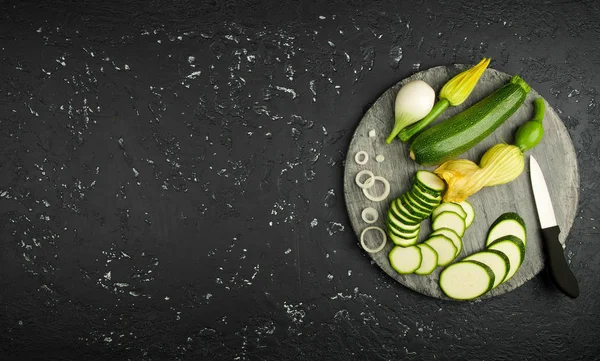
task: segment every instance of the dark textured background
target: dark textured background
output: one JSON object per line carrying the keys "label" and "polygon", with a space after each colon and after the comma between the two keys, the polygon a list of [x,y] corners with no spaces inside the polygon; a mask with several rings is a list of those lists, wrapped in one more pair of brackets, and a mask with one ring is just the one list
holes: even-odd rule
{"label": "dark textured background", "polygon": [[[600,113],[598,94],[600,55],[600,6],[594,1],[536,1],[524,6],[518,1],[335,1],[319,4],[297,1],[134,1],[125,6],[114,1],[0,2],[0,359],[10,360],[599,360],[600,310],[599,241]],[[342,174],[346,148],[364,108],[392,84],[415,71],[442,64],[475,62],[485,55],[493,58],[492,68],[521,75],[558,110],[574,141],[581,176],[579,208],[565,254],[580,282],[581,296],[574,301],[557,292],[544,273],[509,294],[482,302],[454,303],[427,298],[400,286],[369,262],[352,232],[343,202]]]}

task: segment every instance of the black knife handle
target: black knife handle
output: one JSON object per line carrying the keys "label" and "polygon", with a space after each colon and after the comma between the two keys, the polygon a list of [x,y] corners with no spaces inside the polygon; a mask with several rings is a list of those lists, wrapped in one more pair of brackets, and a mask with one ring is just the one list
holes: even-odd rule
{"label": "black knife handle", "polygon": [[559,236],[560,230],[558,226],[553,226],[553,227],[542,229],[543,237],[545,241],[546,250],[549,262],[551,276],[558,287],[563,293],[572,298],[578,297],[579,293],[578,283],[574,275],[570,269],[566,261],[563,248],[559,240]]}

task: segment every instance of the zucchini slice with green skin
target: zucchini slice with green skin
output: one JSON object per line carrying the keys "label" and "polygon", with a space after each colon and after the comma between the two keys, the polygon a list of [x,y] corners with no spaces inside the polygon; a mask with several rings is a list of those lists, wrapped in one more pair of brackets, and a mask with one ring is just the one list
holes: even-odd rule
{"label": "zucchini slice with green skin", "polygon": [[389,232],[393,233],[400,238],[409,239],[416,237],[418,237],[420,231],[420,227],[414,230],[410,231],[406,231],[396,227],[388,218],[386,221],[386,225],[388,229]]}
{"label": "zucchini slice with green skin", "polygon": [[424,195],[434,198],[442,197],[443,192],[435,191],[426,188],[422,185],[415,181],[412,188],[416,192],[418,192]]}
{"label": "zucchini slice with green skin", "polygon": [[418,239],[418,235],[413,238],[406,239],[398,236],[391,232],[388,232],[388,236],[392,242],[396,245],[404,247],[412,246],[416,244]]}
{"label": "zucchini slice with green skin", "polygon": [[401,218],[397,218],[394,213],[388,210],[386,221],[390,223],[390,225],[402,232],[407,233],[409,233],[418,230],[420,227],[420,223],[415,223],[417,224],[410,223],[410,224],[406,222],[402,219]]}
{"label": "zucchini slice with green skin", "polygon": [[433,210],[432,214],[432,218],[436,218],[437,215],[445,211],[449,211],[457,214],[462,217],[461,218],[465,219],[465,227],[466,225],[466,219],[467,215],[463,207],[456,203],[450,202],[446,203],[441,204]]}
{"label": "zucchini slice with green skin", "polygon": [[448,264],[454,260],[456,255],[456,248],[453,242],[448,238],[442,235],[437,235],[431,236],[424,242],[428,245],[434,249],[438,255],[438,266],[444,266]]}
{"label": "zucchini slice with green skin", "polygon": [[500,238],[492,243],[492,244],[486,248],[490,250],[495,250],[503,253],[509,260],[509,269],[507,274],[503,281],[503,283],[507,281],[512,278],[519,268],[522,263],[524,259],[525,253],[525,245],[523,241],[516,237],[511,235],[509,235]]}
{"label": "zucchini slice with green skin", "polygon": [[526,244],[526,229],[524,220],[517,214],[513,212],[507,212],[498,217],[492,224],[489,229],[486,244],[487,247],[496,240],[507,235],[511,235],[516,237]]}
{"label": "zucchini slice with green skin", "polygon": [[510,267],[510,262],[507,256],[502,252],[492,249],[487,250],[475,253],[463,259],[462,261],[467,261],[471,260],[480,262],[486,265],[493,271],[494,275],[494,283],[493,288],[497,287],[497,286],[503,282],[507,275]]}
{"label": "zucchini slice with green skin", "polygon": [[421,220],[426,219],[429,215],[429,213],[421,210],[412,204],[407,198],[405,192],[399,199],[399,203],[401,203],[410,213],[412,216],[417,217]]}
{"label": "zucchini slice with green skin", "polygon": [[405,223],[410,224],[420,224],[422,220],[421,218],[414,215],[403,205],[401,201],[397,198],[390,203],[390,208],[396,217],[401,220]]}
{"label": "zucchini slice with green skin", "polygon": [[446,237],[450,239],[453,243],[457,249],[455,257],[459,257],[457,256],[461,253],[463,246],[463,242],[461,237],[453,230],[449,228],[440,228],[440,229],[433,231],[430,235],[430,236],[441,235]]}
{"label": "zucchini slice with green skin", "polygon": [[411,192],[407,192],[402,195],[402,196],[409,205],[415,209],[429,216],[435,207],[428,207],[421,204]]}
{"label": "zucchini slice with green skin", "polygon": [[426,190],[428,190],[434,193],[442,193],[446,189],[446,185],[444,181],[438,176],[435,173],[424,170],[420,170],[416,172],[414,182],[421,186]]}
{"label": "zucchini slice with green skin", "polygon": [[458,203],[463,209],[467,215],[465,219],[466,228],[469,228],[473,222],[475,217],[475,212],[473,207],[468,201],[465,201]]}
{"label": "zucchini slice with green skin", "polygon": [[529,85],[516,74],[509,82],[480,101],[460,113],[453,116],[444,121],[440,122],[425,130],[415,138],[410,147],[410,157],[422,165],[436,165],[457,157],[473,147],[489,135],[507,120],[523,104],[530,89]]}
{"label": "zucchini slice with green skin", "polygon": [[420,243],[422,244],[415,245],[420,248],[422,257],[422,261],[421,265],[418,269],[414,271],[415,274],[420,275],[428,275],[432,273],[437,267],[438,261],[438,256],[436,251],[432,247],[425,243]]}
{"label": "zucchini slice with green skin", "polygon": [[395,246],[390,252],[388,256],[390,263],[392,267],[397,273],[402,274],[410,274],[417,270],[420,266],[422,262],[421,248],[414,246],[405,247]]}
{"label": "zucchini slice with green skin", "polygon": [[433,219],[432,226],[432,230],[438,230],[442,228],[448,228],[453,230],[461,237],[463,236],[466,228],[464,219],[456,213],[452,212],[445,211],[440,213]]}
{"label": "zucchini slice with green skin", "polygon": [[446,296],[458,300],[472,300],[484,294],[492,289],[495,281],[493,271],[486,265],[477,261],[472,260],[470,261],[461,261],[453,264],[447,267],[441,272],[439,282],[440,287]]}
{"label": "zucchini slice with green skin", "polygon": [[418,187],[413,187],[410,191],[411,195],[413,195],[419,202],[428,207],[432,207],[432,205],[434,209],[436,207],[441,203],[442,199],[442,196],[440,195],[436,197],[431,195],[427,193],[424,193],[417,188]]}

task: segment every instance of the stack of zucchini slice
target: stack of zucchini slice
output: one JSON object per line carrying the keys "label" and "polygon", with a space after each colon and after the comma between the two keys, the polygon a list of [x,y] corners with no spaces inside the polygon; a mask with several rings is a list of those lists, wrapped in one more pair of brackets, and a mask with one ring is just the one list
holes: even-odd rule
{"label": "stack of zucchini slice", "polygon": [[[414,176],[412,188],[391,202],[386,219],[387,235],[396,244],[389,254],[389,260],[392,267],[399,274],[429,275],[439,266],[448,266],[441,272],[439,281],[440,287],[447,296],[459,300],[475,299],[512,278],[524,260],[526,244],[526,228],[523,219],[514,212],[503,213],[492,225],[488,233],[485,249],[453,263],[462,252],[464,231],[471,226],[475,218],[475,212],[471,204],[466,201],[459,203],[442,203],[442,194],[445,189],[445,182],[431,171],[419,170]],[[432,231],[424,242],[417,244],[421,228],[421,222],[430,216]]]}

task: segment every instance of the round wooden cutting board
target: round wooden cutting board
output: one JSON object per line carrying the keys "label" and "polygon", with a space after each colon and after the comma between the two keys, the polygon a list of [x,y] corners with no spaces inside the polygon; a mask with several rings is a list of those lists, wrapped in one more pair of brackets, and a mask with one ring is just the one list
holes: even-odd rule
{"label": "round wooden cutting board", "polygon": [[[525,260],[513,278],[484,295],[481,299],[503,294],[520,286],[532,278],[543,269],[545,258],[538,219],[529,174],[529,155],[533,155],[540,164],[550,191],[558,224],[561,230],[560,241],[564,244],[575,218],[578,199],[579,177],[574,148],[566,128],[552,107],[546,101],[546,114],[543,122],[545,130],[544,138],[535,148],[526,152],[525,170],[518,178],[507,184],[484,188],[467,199],[476,211],[475,220],[463,237],[464,247],[457,260],[483,249],[489,227],[495,219],[503,213],[511,211],[521,215],[527,226],[527,239]],[[389,145],[384,142],[394,124],[394,100],[401,86],[412,80],[421,79],[433,87],[437,94],[442,86],[453,76],[469,67],[464,65],[436,67],[416,73],[388,89],[363,116],[351,140],[345,164],[344,187],[346,207],[357,238],[367,226],[377,226],[386,230],[384,221],[389,202],[411,188],[413,176],[418,169],[434,171],[435,167],[422,167],[409,158],[409,145],[396,139]],[[483,153],[494,144],[513,141],[516,128],[533,116],[533,100],[541,96],[532,88],[523,106],[493,133],[473,148],[459,157],[478,162]],[[430,276],[406,275],[397,274],[390,266],[388,255],[394,244],[388,239],[386,246],[380,251],[369,255],[385,272],[403,285],[422,294],[442,299],[448,299],[442,292],[438,284],[439,275],[443,267],[438,267]],[[508,82],[510,75],[493,69],[487,69],[467,101],[458,107],[450,107],[436,122],[442,121],[472,105]],[[391,188],[389,196],[381,202],[370,201],[355,183],[355,175],[364,168],[389,180]],[[379,218],[374,224],[367,224],[362,220],[361,213],[367,206],[378,210]],[[425,240],[431,231],[429,219],[422,222],[419,242]],[[365,150],[369,156],[368,162],[362,166],[355,162],[355,153]],[[366,241],[375,243],[378,232],[367,232]],[[378,163],[375,159],[377,155],[384,155],[384,161]],[[374,130],[376,134],[374,138],[369,137],[369,130]],[[381,190],[379,181],[374,193]]]}

